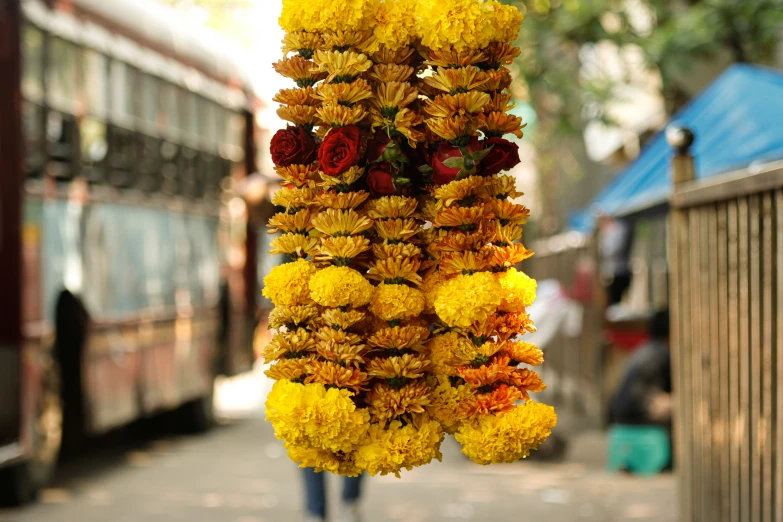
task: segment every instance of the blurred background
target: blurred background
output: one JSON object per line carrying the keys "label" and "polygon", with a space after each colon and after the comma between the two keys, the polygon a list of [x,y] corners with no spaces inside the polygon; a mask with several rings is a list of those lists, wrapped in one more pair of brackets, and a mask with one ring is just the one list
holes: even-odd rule
{"label": "blurred background", "polygon": [[[269,255],[265,221],[276,211],[269,198],[280,187],[268,151],[269,138],[283,126],[271,97],[289,84],[270,67],[280,56],[279,2],[272,0],[0,0],[0,377],[0,490],[2,522],[221,520],[235,522],[298,520],[303,511],[302,479],[263,419],[263,402],[270,385],[253,351],[253,339],[264,343],[270,303],[260,294],[264,275],[282,259]],[[561,420],[553,437],[528,462],[483,468],[466,461],[447,440],[444,461],[395,477],[370,479],[362,502],[366,520],[486,520],[513,516],[548,521],[783,520],[783,408],[780,312],[783,302],[783,9],[781,0],[507,0],[527,15],[518,42],[523,54],[512,66],[515,113],[528,123],[520,146],[522,162],[512,172],[532,214],[523,241],[538,254],[521,268],[539,280],[539,299],[530,311],[540,330],[528,338],[546,352],[541,374],[550,387],[537,398],[556,406]]]}

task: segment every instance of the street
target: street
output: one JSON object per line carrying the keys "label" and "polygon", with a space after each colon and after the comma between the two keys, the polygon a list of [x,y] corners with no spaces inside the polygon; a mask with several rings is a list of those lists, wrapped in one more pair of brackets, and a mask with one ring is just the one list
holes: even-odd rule
{"label": "street", "polygon": [[[257,522],[302,520],[302,492],[298,474],[259,409],[259,373],[222,387],[217,402],[225,414],[232,418],[204,436],[163,436],[136,443],[122,443],[67,461],[54,486],[44,491],[38,504],[17,510],[0,511],[0,522],[160,522],[181,520],[191,522]],[[571,444],[566,462],[555,464],[531,461],[510,465],[482,467],[463,459],[454,440],[447,439],[443,446],[444,461],[403,473],[402,478],[374,477],[367,480],[363,508],[367,522],[404,520],[410,522],[465,520],[533,520],[541,522],[593,521],[602,522],[627,521],[671,522],[676,520],[675,481],[671,474],[646,479],[605,473],[602,468],[605,440],[603,434],[592,432],[579,435]],[[330,478],[330,496],[335,507],[339,492],[337,478]]]}

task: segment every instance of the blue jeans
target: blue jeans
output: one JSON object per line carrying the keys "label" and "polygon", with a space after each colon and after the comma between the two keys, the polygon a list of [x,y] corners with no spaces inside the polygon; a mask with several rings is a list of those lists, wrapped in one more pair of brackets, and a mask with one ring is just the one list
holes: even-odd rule
{"label": "blue jeans", "polygon": [[[307,511],[310,515],[325,518],[327,510],[326,501],[326,480],[327,472],[320,472],[316,473],[312,468],[302,468],[305,487]],[[357,477],[345,477],[342,495],[342,500],[347,503],[356,502],[360,495],[360,489],[362,476]]]}

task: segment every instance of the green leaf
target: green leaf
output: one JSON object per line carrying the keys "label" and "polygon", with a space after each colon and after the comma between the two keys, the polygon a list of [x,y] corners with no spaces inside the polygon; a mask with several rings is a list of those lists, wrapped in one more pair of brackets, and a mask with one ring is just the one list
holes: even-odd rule
{"label": "green leaf", "polygon": [[447,159],[442,162],[446,167],[453,168],[463,168],[464,164],[464,158],[457,157],[453,157]]}
{"label": "green leaf", "polygon": [[483,150],[473,153],[472,156],[473,160],[478,163],[482,160],[487,156],[494,146],[494,144],[489,147]]}

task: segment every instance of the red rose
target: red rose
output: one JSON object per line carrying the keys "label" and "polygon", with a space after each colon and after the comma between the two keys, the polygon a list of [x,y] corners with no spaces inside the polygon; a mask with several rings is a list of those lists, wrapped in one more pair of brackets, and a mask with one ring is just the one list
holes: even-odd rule
{"label": "red rose", "polygon": [[307,164],[311,163],[315,160],[316,152],[316,145],[312,136],[301,127],[295,126],[290,126],[285,129],[278,130],[272,138],[270,148],[273,161],[276,166],[282,167],[297,164]]}
{"label": "red rose", "polygon": [[492,148],[480,163],[481,172],[485,175],[491,175],[499,173],[500,171],[509,169],[520,163],[519,153],[519,149],[518,145],[500,137],[492,137],[481,142],[485,149],[492,145]]}
{"label": "red rose", "polygon": [[367,152],[366,154],[368,162],[373,162],[382,156],[390,139],[388,135],[381,130],[378,130],[372,139],[367,142]]}
{"label": "red rose", "polygon": [[[448,167],[443,162],[450,158],[462,158],[463,156],[459,147],[450,144],[444,141],[440,143],[438,149],[434,155],[432,161],[433,176],[432,181],[436,184],[444,184],[454,180],[462,169],[458,167]],[[481,150],[481,145],[477,138],[472,137],[466,148],[471,153]]]}
{"label": "red rose", "polygon": [[327,175],[332,176],[336,176],[345,172],[351,167],[357,164],[360,158],[360,133],[358,128],[353,125],[334,129],[328,134],[322,143],[318,151],[318,160],[321,170]]}
{"label": "red rose", "polygon": [[395,195],[397,192],[391,172],[391,168],[390,164],[386,162],[376,163],[371,166],[367,176],[367,181],[370,192],[374,195],[381,196]]}

